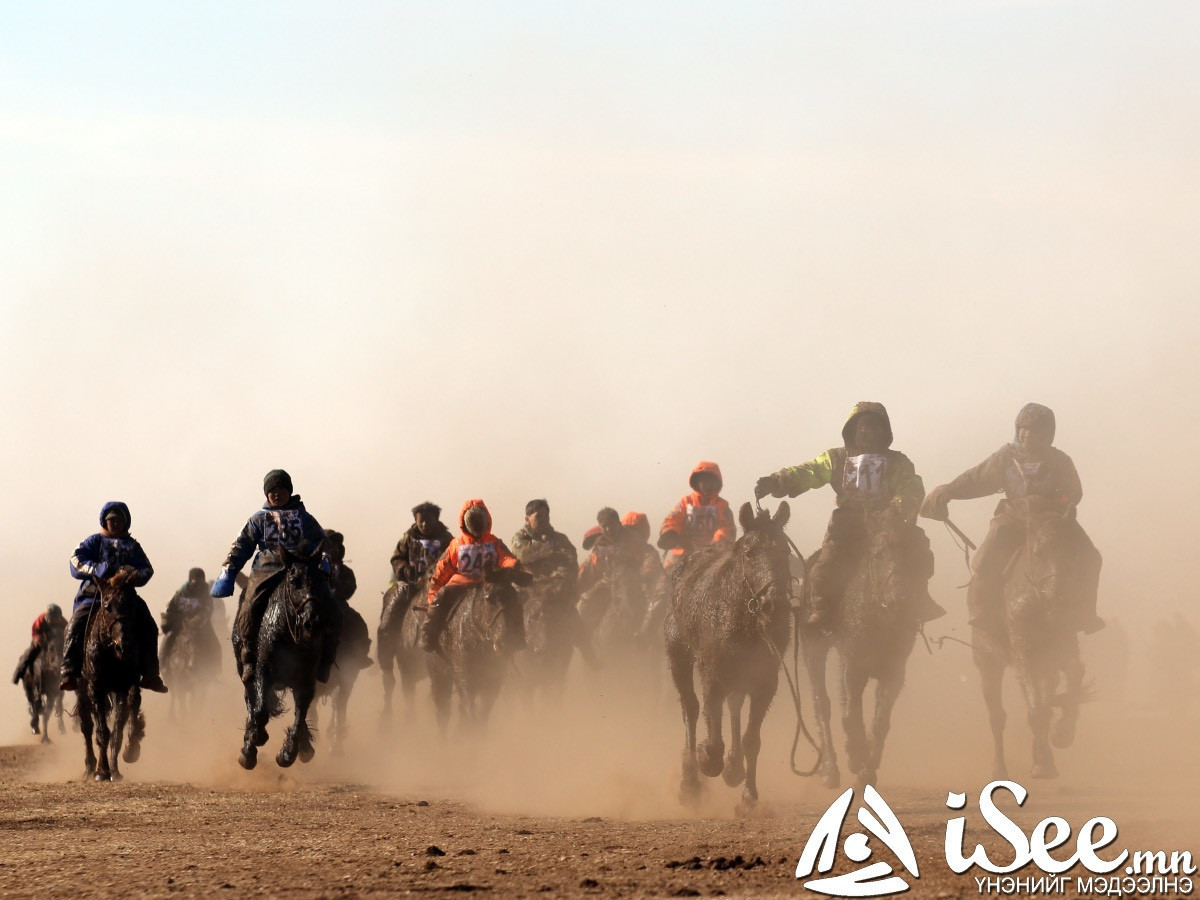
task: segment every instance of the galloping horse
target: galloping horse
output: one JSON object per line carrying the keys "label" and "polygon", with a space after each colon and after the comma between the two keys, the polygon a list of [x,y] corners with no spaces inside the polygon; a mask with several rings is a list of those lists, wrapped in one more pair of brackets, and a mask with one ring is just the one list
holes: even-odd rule
{"label": "galloping horse", "polygon": [[[791,609],[788,547],[784,530],[791,510],[784,501],[774,516],[761,510],[756,516],[747,502],[738,512],[744,535],[734,543],[709,545],[686,556],[671,569],[670,599],[664,627],[668,660],[681,703],[685,730],[680,797],[682,802],[694,802],[700,790],[699,772],[711,778],[721,774],[731,787],[746,781],[738,812],[749,812],[757,802],[757,761],[761,744],[760,729],[777,688],[782,654],[789,642]],[[726,758],[722,736],[722,705],[728,702],[731,721],[731,747]],[[697,720],[702,707],[708,736],[698,745],[696,741]],[[741,708],[747,694],[751,701],[744,733],[741,728]],[[694,670],[699,667],[702,703],[694,689]]]}
{"label": "galloping horse", "polygon": [[59,735],[65,732],[62,715],[62,695],[59,688],[63,650],[63,633],[59,630],[53,630],[38,656],[23,672],[22,681],[31,718],[30,725],[32,734],[41,734],[41,744],[51,743],[49,736],[49,719],[52,711],[56,717]]}

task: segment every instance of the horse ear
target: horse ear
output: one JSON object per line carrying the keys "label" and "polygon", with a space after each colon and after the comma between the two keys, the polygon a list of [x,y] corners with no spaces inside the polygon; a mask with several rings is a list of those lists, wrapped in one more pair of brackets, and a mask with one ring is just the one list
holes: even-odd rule
{"label": "horse ear", "polygon": [[790,505],[784,500],[778,508],[774,517],[773,522],[781,529],[785,528],[790,518]]}
{"label": "horse ear", "polygon": [[739,514],[739,522],[744,532],[752,530],[754,519],[754,514],[750,502],[746,502],[740,507]]}

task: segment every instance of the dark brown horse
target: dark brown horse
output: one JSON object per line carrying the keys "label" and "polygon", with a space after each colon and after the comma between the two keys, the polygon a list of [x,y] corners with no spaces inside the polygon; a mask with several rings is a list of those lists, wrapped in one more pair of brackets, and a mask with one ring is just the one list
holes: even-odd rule
{"label": "dark brown horse", "polygon": [[33,662],[27,666],[22,676],[22,682],[31,718],[30,725],[32,734],[41,734],[41,744],[51,743],[49,736],[49,719],[52,711],[57,720],[59,735],[64,733],[62,706],[62,695],[59,689],[63,648],[63,634],[62,630],[52,629],[45,645]]}
{"label": "dark brown horse", "polygon": [[[360,672],[364,667],[362,661],[367,658],[371,645],[367,626],[352,607],[347,606],[343,614],[343,625],[342,638],[338,645],[336,660],[328,681],[317,685],[316,700],[328,703],[331,708],[329,724],[329,731],[331,738],[331,755],[342,756],[344,742],[349,730],[347,715],[349,700]],[[318,721],[317,704],[310,707],[311,727],[316,727]]]}
{"label": "dark brown horse", "polygon": [[257,765],[257,748],[268,741],[266,723],[282,711],[283,691],[291,691],[295,717],[275,758],[280,767],[289,767],[298,759],[307,763],[314,757],[313,735],[307,721],[307,715],[315,694],[323,641],[336,638],[327,634],[327,625],[323,617],[331,615],[332,600],[327,576],[320,571],[318,557],[305,558],[288,555],[271,591],[258,631],[253,676],[244,685],[247,714],[243,745],[238,762],[248,770]]}
{"label": "dark brown horse", "polygon": [[[670,570],[670,599],[664,627],[668,660],[681,703],[685,730],[680,797],[683,802],[694,802],[700,790],[699,773],[712,777],[722,775],[730,787],[745,781],[739,812],[749,812],[758,801],[757,762],[761,744],[761,727],[778,685],[780,656],[788,646],[791,626],[789,551],[784,529],[791,511],[785,501],[773,517],[763,510],[756,515],[747,502],[738,513],[744,534],[735,543],[711,545],[687,555]],[[722,705],[728,703],[731,721],[731,747],[726,757],[722,735]],[[707,733],[704,742],[696,743],[697,720],[702,709]],[[745,730],[741,729],[741,708],[747,695],[751,702]],[[701,699],[697,698],[693,680],[696,668],[701,676]]]}
{"label": "dark brown horse", "polygon": [[550,704],[557,704],[561,697],[574,647],[568,616],[568,604],[573,603],[573,597],[564,595],[569,589],[560,575],[537,576],[529,585],[520,589],[519,593],[522,609],[526,648],[516,655],[517,666],[521,674],[526,697],[531,703],[535,694],[539,694]]}
{"label": "dark brown horse", "polygon": [[[913,528],[891,509],[877,512],[865,510],[867,541],[865,551],[855,566],[842,596],[840,614],[831,630],[805,625],[798,627],[800,646],[812,691],[820,746],[820,775],[825,786],[837,787],[841,781],[831,730],[831,703],[825,679],[829,651],[836,650],[839,666],[841,715],[848,765],[858,785],[875,784],[894,707],[904,683],[907,660],[916,642],[917,622],[911,611],[917,576],[911,550],[911,539],[904,529]],[[874,709],[869,733],[864,718],[864,695],[871,680],[875,681]],[[809,596],[806,583],[804,600]]]}
{"label": "dark brown horse", "polygon": [[515,585],[529,583],[530,575],[519,569],[497,568],[488,572],[481,583],[451,587],[445,600],[452,604],[436,652],[427,654],[430,679],[440,732],[445,736],[449,720],[451,695],[457,693],[461,716],[470,728],[484,728],[501,687],[506,669],[514,652],[522,648],[525,644],[522,608]]}
{"label": "dark brown horse", "polygon": [[1009,502],[1014,512],[1026,521],[1026,541],[1006,571],[1004,590],[1004,633],[999,635],[974,627],[972,637],[974,661],[980,673],[994,741],[993,779],[1008,778],[1003,737],[1006,719],[1001,696],[1004,671],[1011,665],[1022,691],[1033,736],[1033,777],[1050,778],[1058,775],[1051,747],[1066,748],[1073,742],[1080,704],[1091,698],[1091,688],[1085,684],[1077,631],[1063,619],[1071,604],[1078,538],[1073,506],[1067,510],[1036,495]]}
{"label": "dark brown horse", "polygon": [[162,624],[163,637],[160,652],[162,672],[172,686],[169,716],[174,720],[180,713],[185,717],[194,712],[203,701],[208,685],[216,679],[220,664],[220,645],[213,626],[211,604],[184,597],[170,616],[164,614]]}
{"label": "dark brown horse", "polygon": [[377,649],[384,690],[384,706],[380,725],[386,730],[390,725],[393,712],[393,695],[398,675],[406,703],[406,712],[411,719],[415,708],[415,690],[417,683],[428,675],[426,653],[419,648],[420,625],[427,610],[428,579],[423,576],[415,583],[398,582],[392,584],[384,594],[380,625],[377,634]]}
{"label": "dark brown horse", "polygon": [[123,565],[109,580],[99,582],[99,596],[92,605],[85,637],[83,668],[77,691],[77,713],[85,741],[85,778],[93,775],[97,781],[121,780],[118,762],[125,730],[128,726],[128,744],[121,758],[127,763],[136,762],[140,755],[140,744],[145,732],[145,721],[141,709],[140,681],[142,669],[140,651],[137,645],[136,594],[129,582],[135,570]]}

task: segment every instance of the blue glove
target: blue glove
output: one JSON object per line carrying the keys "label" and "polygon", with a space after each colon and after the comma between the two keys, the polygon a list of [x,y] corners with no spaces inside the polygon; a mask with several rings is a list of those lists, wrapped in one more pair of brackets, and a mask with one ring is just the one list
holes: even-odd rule
{"label": "blue glove", "polygon": [[235,584],[235,573],[228,570],[222,570],[220,575],[214,582],[210,594],[213,598],[223,598],[232,596]]}
{"label": "blue glove", "polygon": [[321,561],[319,565],[319,568],[322,573],[327,576],[331,575],[332,568],[330,559],[328,555],[322,555]]}
{"label": "blue glove", "polygon": [[103,561],[94,568],[94,577],[98,580],[105,580],[108,576],[112,567],[109,561]]}

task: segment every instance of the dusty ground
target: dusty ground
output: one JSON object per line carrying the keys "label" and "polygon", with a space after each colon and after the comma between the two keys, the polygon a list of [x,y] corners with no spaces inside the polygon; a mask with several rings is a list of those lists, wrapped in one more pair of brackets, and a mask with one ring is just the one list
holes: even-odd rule
{"label": "dusty ground", "polygon": [[[412,711],[399,702],[391,728],[381,728],[379,676],[374,670],[359,680],[343,756],[334,754],[330,733],[319,728],[316,760],[281,771],[272,760],[283,725],[276,721],[257,770],[245,773],[236,763],[243,714],[238,689],[227,672],[198,713],[173,722],[166,697],[146,697],[148,732],[142,757],[118,784],[84,783],[82,738],[70,732],[40,747],[16,715],[7,721],[0,745],[0,896],[212,895],[385,896],[411,892],[486,892],[494,896],[811,896],[793,874],[810,831],[837,794],[786,770],[793,721],[782,703],[768,717],[760,769],[761,813],[745,820],[733,815],[738,793],[717,780],[707,782],[698,810],[679,806],[678,705],[665,687],[578,678],[558,711],[531,712],[503,698],[485,739],[453,731],[444,742],[435,736],[422,687]],[[1200,715],[1173,705],[1094,704],[1081,720],[1077,746],[1058,755],[1062,778],[1050,783],[1029,780],[1028,729],[1014,697],[1008,743],[1011,774],[1031,791],[1024,810],[1007,808],[1026,829],[1048,815],[1063,816],[1077,830],[1090,816],[1107,815],[1120,824],[1119,848],[1200,850],[1200,797],[1193,771]],[[978,897],[971,875],[954,876],[945,864],[946,793],[969,792],[967,843],[982,842],[1001,860],[1007,848],[982,822],[975,800],[990,768],[990,738],[969,658],[948,654],[915,657],[881,772],[881,791],[905,828],[919,860],[920,877],[907,897]],[[872,840],[873,858],[899,866],[890,852]],[[851,866],[839,853],[838,871]]]}

